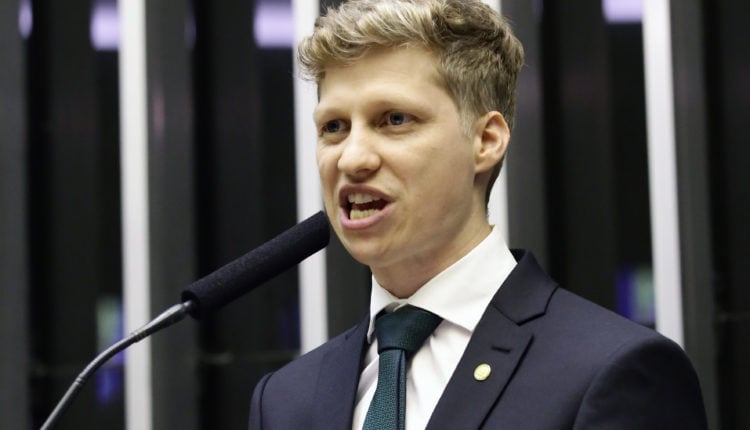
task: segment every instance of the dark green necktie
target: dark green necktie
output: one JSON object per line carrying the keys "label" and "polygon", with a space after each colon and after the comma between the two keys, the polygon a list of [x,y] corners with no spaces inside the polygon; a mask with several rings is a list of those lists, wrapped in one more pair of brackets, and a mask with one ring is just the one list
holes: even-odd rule
{"label": "dark green necktie", "polygon": [[405,425],[406,377],[406,362],[420,347],[425,340],[434,330],[442,319],[438,316],[422,309],[407,305],[394,312],[381,314],[375,321],[375,333],[378,339],[379,367],[378,379],[375,393],[364,422],[363,430],[403,430]]}

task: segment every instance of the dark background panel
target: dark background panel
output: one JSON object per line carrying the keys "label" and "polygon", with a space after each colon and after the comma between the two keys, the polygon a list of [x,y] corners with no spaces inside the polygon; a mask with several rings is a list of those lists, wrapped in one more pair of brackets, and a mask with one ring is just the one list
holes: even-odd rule
{"label": "dark background panel", "polygon": [[508,243],[511,248],[524,248],[532,251],[542,267],[549,268],[549,237],[547,229],[550,215],[547,209],[547,188],[548,174],[545,166],[544,125],[543,92],[542,43],[540,29],[541,15],[534,2],[520,1],[503,3],[503,14],[509,19],[515,34],[522,42],[524,49],[525,64],[518,78],[515,124],[507,156],[508,200],[509,234]]}
{"label": "dark background panel", "polygon": [[30,427],[29,410],[31,399],[31,391],[27,382],[30,363],[28,293],[28,245],[27,230],[28,226],[26,201],[28,188],[26,122],[25,62],[23,41],[18,30],[18,2],[2,0],[0,4],[0,56],[3,60],[3,65],[0,69],[0,346],[0,370],[0,415],[5,426],[22,429]]}
{"label": "dark background panel", "polygon": [[745,82],[750,72],[750,46],[747,42],[750,34],[747,23],[750,16],[750,5],[745,2],[722,1],[703,3],[704,22],[707,34],[705,46],[708,82],[709,156],[711,172],[711,224],[715,237],[712,249],[717,302],[720,343],[717,364],[719,376],[719,395],[722,425],[727,428],[745,428],[750,426],[750,377],[747,364],[750,360],[750,294],[747,287],[750,282],[747,267],[748,256],[750,252],[750,227],[747,221],[750,217],[750,175],[747,165],[750,154],[750,135],[747,124],[750,113],[750,88]]}
{"label": "dark background panel", "polygon": [[[148,190],[150,257],[150,315],[155,316],[178,302],[181,289],[196,278],[197,270],[195,196],[195,167],[193,133],[194,110],[193,106],[190,46],[192,42],[189,28],[191,13],[189,2],[150,2],[145,3],[147,42],[146,46],[148,123]],[[199,419],[198,394],[200,387],[195,369],[197,352],[196,339],[197,327],[191,322],[185,322],[154,336],[151,342],[151,365],[153,428],[197,429]]]}
{"label": "dark background panel", "polygon": [[601,1],[586,0],[573,3],[545,1],[541,25],[544,104],[545,167],[548,175],[547,191],[550,258],[549,266],[552,276],[565,287],[604,306],[614,309],[615,303],[614,281],[617,266],[616,235],[615,152],[611,117],[612,97],[607,29],[602,14]]}
{"label": "dark background panel", "polygon": [[[194,72],[196,157],[196,204],[199,274],[203,275],[256,247],[296,223],[296,206],[292,78],[293,74],[291,49],[286,48],[260,49],[254,42],[254,2],[233,0],[223,2],[193,1],[196,35],[192,63]],[[197,368],[200,382],[200,428],[242,428],[246,426],[249,402],[253,387],[264,373],[279,367],[299,354],[299,305],[296,270],[290,270],[201,323]]]}
{"label": "dark background panel", "polygon": [[612,101],[608,113],[611,122],[615,180],[615,202],[616,247],[618,270],[629,267],[644,267],[651,268],[651,249],[648,164],[646,129],[646,112],[642,30],[641,23],[609,23],[607,29],[609,68],[610,74],[609,89]]}
{"label": "dark background panel", "polygon": [[[708,42],[707,51],[708,55],[707,68],[712,79],[710,86],[714,90],[710,105],[713,123],[711,148],[714,163],[716,187],[712,189],[716,198],[716,228],[721,234],[720,246],[716,250],[721,259],[717,263],[724,274],[724,281],[733,286],[747,285],[750,281],[744,257],[750,249],[750,229],[746,221],[750,215],[750,190],[747,171],[743,164],[749,157],[747,120],[750,116],[750,90],[743,82],[750,68],[750,47],[745,42],[749,32],[746,23],[747,16],[750,16],[750,4],[722,1],[707,7],[712,38]],[[750,311],[750,294],[747,289],[731,288],[724,303],[728,311]]]}
{"label": "dark background panel", "polygon": [[[523,150],[524,163],[544,186],[531,186],[530,199],[525,200],[530,182],[510,167],[509,194],[512,214],[520,212],[520,223],[511,225],[511,240],[518,226],[522,235],[549,254],[547,265],[552,275],[562,286],[644,325],[654,326],[649,194],[642,28],[640,21],[604,16],[602,2],[590,0],[568,4],[552,1],[527,5],[523,22],[536,28],[537,34],[530,34],[529,28],[520,32],[519,37],[531,39],[532,57],[528,69],[535,69],[534,61],[541,62],[541,101],[536,116],[526,115],[541,124],[542,149],[531,148]],[[519,90],[530,91],[531,101],[525,101],[523,92],[519,96],[519,108],[522,115],[540,91],[529,81],[530,77],[520,79]],[[543,225],[532,212],[536,210],[543,210]],[[544,196],[532,205],[540,189],[544,191]],[[515,4],[510,12],[522,12]],[[537,45],[540,53],[533,56]]]}
{"label": "dark background panel", "polygon": [[710,181],[710,155],[709,110],[707,103],[709,94],[707,52],[711,45],[706,41],[701,1],[685,0],[678,5],[673,3],[671,9],[671,27],[673,62],[675,129],[680,245],[682,273],[684,345],[701,379],[704,399],[711,428],[720,428],[724,421],[718,412],[720,399],[717,392],[717,341],[723,329],[717,330],[717,320],[715,272],[712,249],[715,238],[712,228]]}
{"label": "dark background panel", "polygon": [[[90,42],[90,25],[91,3],[87,1],[58,2],[39,0],[32,3],[33,27],[27,47],[27,80],[29,137],[29,259],[32,342],[31,375],[33,427],[39,426],[74,378],[93,357],[98,347],[98,336],[103,328],[99,323],[98,312],[111,296],[119,297],[120,285],[119,207],[119,177],[117,140],[102,139],[100,129],[103,117],[113,112],[108,103],[117,101],[102,98],[99,92],[99,61]],[[102,389],[98,379],[83,391],[58,428],[79,428],[83,425],[123,428],[122,391]],[[111,376],[117,381],[116,364]]]}

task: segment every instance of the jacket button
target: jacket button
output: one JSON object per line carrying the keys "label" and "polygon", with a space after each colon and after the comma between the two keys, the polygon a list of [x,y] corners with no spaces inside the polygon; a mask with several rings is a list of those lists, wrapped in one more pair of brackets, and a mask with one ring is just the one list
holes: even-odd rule
{"label": "jacket button", "polygon": [[483,381],[487,379],[490,375],[491,371],[491,367],[487,364],[484,363],[477,366],[474,371],[474,376],[475,380],[479,381]]}

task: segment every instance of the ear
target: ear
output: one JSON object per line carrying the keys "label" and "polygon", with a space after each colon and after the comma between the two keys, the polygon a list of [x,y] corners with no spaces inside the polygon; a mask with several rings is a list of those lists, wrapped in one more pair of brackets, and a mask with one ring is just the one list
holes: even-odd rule
{"label": "ear", "polygon": [[496,111],[491,111],[479,118],[475,124],[475,173],[477,174],[492,171],[493,167],[502,161],[505,155],[510,139],[510,130],[502,114]]}

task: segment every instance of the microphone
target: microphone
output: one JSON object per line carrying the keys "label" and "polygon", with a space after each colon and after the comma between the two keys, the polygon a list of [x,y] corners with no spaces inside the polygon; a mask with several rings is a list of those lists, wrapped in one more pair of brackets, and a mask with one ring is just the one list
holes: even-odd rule
{"label": "microphone", "polygon": [[314,215],[212,273],[194,282],[182,291],[181,297],[183,302],[192,301],[193,305],[188,312],[193,318],[199,319],[254,289],[263,283],[290,268],[327,245],[329,241],[329,225],[326,215],[321,211]]}
{"label": "microphone", "polygon": [[191,284],[181,294],[182,302],[171,307],[145,325],[137,329],[98,355],[77,377],[41,427],[42,430],[49,430],[54,426],[93,373],[118,352],[162,329],[181,321],[187,313],[197,319],[210,313],[254,289],[266,281],[290,268],[327,245],[329,241],[330,229],[326,215],[321,211],[289,229],[255,249]]}

